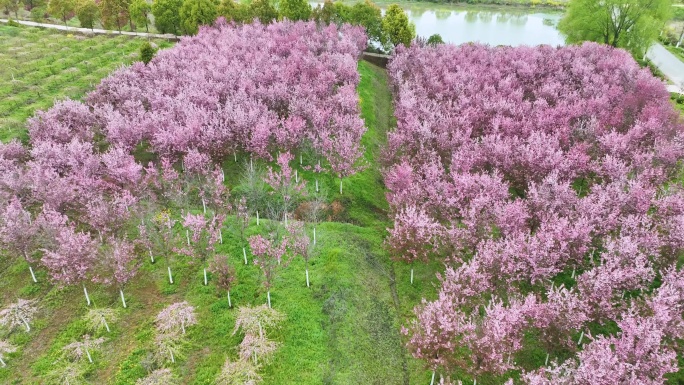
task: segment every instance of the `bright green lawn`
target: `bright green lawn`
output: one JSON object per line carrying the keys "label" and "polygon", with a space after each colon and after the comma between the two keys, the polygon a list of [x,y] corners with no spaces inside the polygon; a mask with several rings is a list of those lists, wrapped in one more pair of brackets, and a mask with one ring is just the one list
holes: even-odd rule
{"label": "bright green lawn", "polygon": [[[0,140],[4,141],[18,137],[25,138],[25,121],[37,111],[49,108],[55,100],[63,99],[67,97],[75,99],[82,97],[84,93],[90,90],[112,71],[122,64],[129,64],[136,60],[142,40],[138,38],[101,36],[89,37],[70,35],[45,29],[0,25]],[[155,42],[162,47],[171,44],[164,41]]]}

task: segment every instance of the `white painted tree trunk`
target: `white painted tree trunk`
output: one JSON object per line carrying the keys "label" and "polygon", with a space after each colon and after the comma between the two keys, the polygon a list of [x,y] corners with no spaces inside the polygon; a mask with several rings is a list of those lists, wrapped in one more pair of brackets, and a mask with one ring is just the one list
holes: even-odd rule
{"label": "white painted tree trunk", "polygon": [[1,367],[5,367],[7,366],[3,359],[0,357],[0,364],[3,366]]}
{"label": "white painted tree trunk", "polygon": [[124,308],[128,308],[127,307],[124,294],[121,288],[120,290],[120,294],[122,302]]}
{"label": "white painted tree trunk", "polygon": [[684,29],[683,29],[677,44],[676,47],[679,48],[684,38]]}
{"label": "white painted tree trunk", "polygon": [[298,180],[298,171],[299,170],[295,169],[295,182],[298,183],[299,183]]}
{"label": "white painted tree trunk", "polygon": [[340,194],[344,193],[343,192],[343,182],[341,178],[340,183]]}
{"label": "white painted tree trunk", "polygon": [[108,333],[110,332],[110,329],[106,320],[105,317],[101,316],[103,322]]}
{"label": "white painted tree trunk", "polygon": [[548,353],[547,353],[544,366],[547,366],[548,365],[549,355]]}
{"label": "white painted tree trunk", "polygon": [[87,301],[87,305],[90,306],[91,304],[91,302],[86,288],[84,284],[83,287],[83,288],[85,296]]}
{"label": "white painted tree trunk", "polygon": [[187,245],[190,246],[189,232],[190,231],[186,229],[186,235]]}
{"label": "white painted tree trunk", "polygon": [[301,152],[300,154],[300,164],[301,166],[303,164],[303,160]]}
{"label": "white painted tree trunk", "polygon": [[253,165],[253,161],[251,157],[250,158],[250,169],[253,173],[254,170]]}
{"label": "white painted tree trunk", "polygon": [[305,271],[306,275],[306,283],[308,289],[310,287],[309,276],[309,272],[307,267]]}
{"label": "white painted tree trunk", "polygon": [[37,283],[37,279],[36,278],[33,270],[31,266],[29,264],[29,268],[32,279],[34,283]]}
{"label": "white painted tree trunk", "polygon": [[575,278],[576,270],[576,269],[574,266],[573,269],[571,277],[573,279]]}
{"label": "white painted tree trunk", "polygon": [[271,290],[267,291],[267,300],[269,308],[271,308],[271,300],[270,295],[270,291]]}
{"label": "white painted tree trunk", "polygon": [[184,334],[186,333],[184,325],[184,320],[181,320],[181,326],[183,335]]}
{"label": "white painted tree trunk", "polygon": [[88,359],[90,363],[93,363],[92,358],[87,348],[84,348],[85,351]]}
{"label": "white painted tree trunk", "polygon": [[221,181],[224,182],[225,182],[225,174],[223,169],[221,169]]}
{"label": "white painted tree trunk", "polygon": [[237,156],[235,151],[234,154],[234,161],[237,162]]}
{"label": "white painted tree trunk", "polygon": [[230,308],[232,308],[231,298],[230,296],[230,292],[228,289],[227,294],[228,301],[229,307]]}
{"label": "white painted tree trunk", "polygon": [[256,218],[257,226],[259,226],[259,211],[257,211],[256,214]]}
{"label": "white painted tree trunk", "polygon": [[316,229],[314,226],[313,231],[313,244],[315,247],[316,243]]}
{"label": "white painted tree trunk", "polygon": [[318,192],[319,192],[319,187],[317,177],[315,180],[315,191]]}
{"label": "white painted tree trunk", "polygon": [[168,349],[169,351],[172,363],[175,363],[175,359],[173,353],[173,352],[170,348]]}
{"label": "white painted tree trunk", "polygon": [[206,202],[204,198],[202,198],[203,212],[205,215],[206,213]]}
{"label": "white painted tree trunk", "polygon": [[286,227],[288,224],[288,220],[287,213],[285,213],[284,216],[284,221]]}
{"label": "white painted tree trunk", "polygon": [[411,285],[413,284],[414,274],[414,270],[415,269],[411,268],[410,277],[410,281]]}
{"label": "white painted tree trunk", "polygon": [[247,248],[243,247],[243,256],[245,265],[247,265],[248,264],[247,259],[246,253],[246,249]]}
{"label": "white painted tree trunk", "polygon": [[26,328],[26,331],[29,332],[30,332],[31,329],[27,321],[22,317],[20,317]]}
{"label": "white painted tree trunk", "polygon": [[151,248],[148,247],[149,254],[151,259],[151,263],[154,263],[155,262],[154,259],[151,249]]}
{"label": "white painted tree trunk", "polygon": [[208,284],[207,279],[207,272],[205,267],[204,270],[204,285],[206,286]]}
{"label": "white painted tree trunk", "polygon": [[174,284],[173,283],[172,273],[170,267],[171,266],[167,267],[168,271],[169,280],[170,284]]}
{"label": "white painted tree trunk", "polygon": [[584,334],[584,333],[582,330],[578,343],[578,345],[580,345],[582,341]]}
{"label": "white painted tree trunk", "polygon": [[223,244],[222,231],[223,230],[219,229],[219,238],[220,244]]}
{"label": "white painted tree trunk", "polygon": [[435,375],[436,374],[434,370],[433,369],[431,380],[430,385],[434,385]]}

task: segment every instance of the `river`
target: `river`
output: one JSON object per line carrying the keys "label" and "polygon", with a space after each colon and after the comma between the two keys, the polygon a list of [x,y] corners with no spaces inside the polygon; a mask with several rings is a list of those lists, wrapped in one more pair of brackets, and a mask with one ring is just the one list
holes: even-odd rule
{"label": "river", "polygon": [[[439,34],[445,42],[457,44],[469,42],[478,42],[494,46],[499,45],[509,45],[513,46],[546,44],[555,46],[564,44],[564,37],[555,27],[562,16],[560,12],[545,12],[530,8],[507,7],[474,9],[457,8],[446,5],[427,3],[417,3],[412,4],[400,3],[407,13],[411,22],[415,23],[417,36],[428,37],[433,34]],[[380,7],[384,12],[386,7],[383,3]]]}

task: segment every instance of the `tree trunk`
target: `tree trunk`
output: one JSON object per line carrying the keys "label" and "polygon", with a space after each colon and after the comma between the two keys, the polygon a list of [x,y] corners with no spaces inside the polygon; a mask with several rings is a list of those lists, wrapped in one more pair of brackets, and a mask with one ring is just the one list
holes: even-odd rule
{"label": "tree trunk", "polygon": [[410,273],[410,281],[411,285],[413,284],[414,272],[414,270],[412,266]]}
{"label": "tree trunk", "polygon": [[206,214],[206,203],[204,198],[202,197],[203,213]]}
{"label": "tree trunk", "polygon": [[169,280],[170,284],[173,284],[172,271],[171,273],[170,265],[168,268],[168,272]]}
{"label": "tree trunk", "polygon": [[256,218],[257,226],[259,226],[259,212],[257,209],[256,214]]}
{"label": "tree trunk", "polygon": [[103,322],[108,333],[110,332],[110,329],[106,320],[104,316],[101,316]]}
{"label": "tree trunk", "polygon": [[547,353],[544,366],[547,366],[548,365],[549,355],[548,353]]}
{"label": "tree trunk", "polygon": [[267,300],[269,308],[271,308],[271,300],[270,295],[270,291],[271,290],[267,291]]}
{"label": "tree trunk", "polygon": [[37,283],[37,279],[36,278],[33,270],[31,266],[29,264],[29,268],[32,279],[34,283]]}
{"label": "tree trunk", "polygon": [[434,370],[433,369],[431,380],[430,385],[433,385],[434,383],[435,378],[435,374],[436,374]]}
{"label": "tree trunk", "polygon": [[230,292],[228,289],[227,294],[228,301],[229,307],[230,308],[232,308],[231,298],[230,296]]}
{"label": "tree trunk", "polygon": [[1,367],[6,367],[6,364],[2,358],[0,356],[0,364],[3,366]]}
{"label": "tree trunk", "polygon": [[684,39],[684,28],[683,28],[681,33],[677,44],[676,47],[679,48],[681,44],[683,39]]}
{"label": "tree trunk", "polygon": [[247,259],[246,253],[246,249],[247,248],[243,247],[243,252],[244,262],[246,266],[248,264]]}
{"label": "tree trunk", "polygon": [[315,191],[318,192],[319,192],[319,187],[317,177],[315,180]]}
{"label": "tree trunk", "polygon": [[343,192],[343,181],[341,178],[340,183],[340,196]]}
{"label": "tree trunk", "polygon": [[219,229],[219,238],[220,244],[223,244],[222,231],[223,230]]}
{"label": "tree trunk", "polygon": [[120,295],[122,302],[124,308],[128,308],[127,307],[124,294],[121,288],[120,291]]}
{"label": "tree trunk", "polygon": [[170,355],[172,363],[175,363],[175,359],[172,351],[169,347],[168,351],[169,350]]}
{"label": "tree trunk", "polygon": [[298,183],[299,183],[298,180],[298,171],[299,170],[295,169],[295,182]]}
{"label": "tree trunk", "polygon": [[83,288],[85,296],[87,301],[87,305],[90,306],[91,304],[91,302],[86,288],[84,284],[83,283]]}
{"label": "tree trunk", "polygon": [[184,334],[186,333],[184,325],[184,320],[181,320],[182,333]]}
{"label": "tree trunk", "polygon": [[149,254],[151,259],[151,263],[154,263],[155,262],[154,259],[151,249],[151,248],[148,247]]}
{"label": "tree trunk", "polygon": [[87,348],[84,348],[85,351],[88,359],[90,363],[93,363],[92,358]]}
{"label": "tree trunk", "polygon": [[316,229],[314,225],[313,232],[313,244],[315,247],[316,243]]}
{"label": "tree trunk", "polygon": [[300,158],[299,156],[300,160],[300,165],[302,165],[303,164],[302,155],[300,152]]}
{"label": "tree trunk", "polygon": [[207,286],[207,272],[205,267],[204,270],[204,285]]}
{"label": "tree trunk", "polygon": [[[147,34],[148,32],[149,34],[149,29],[148,24],[149,24],[146,20],[145,25]],[[146,19],[147,21],[147,16],[146,15]]]}
{"label": "tree trunk", "polygon": [[190,246],[189,232],[190,231],[186,229],[186,236],[187,246]]}
{"label": "tree trunk", "polygon": [[308,267],[305,269],[306,277],[306,283],[308,289],[310,286],[309,278],[309,274]]}
{"label": "tree trunk", "polygon": [[26,328],[26,331],[29,332],[30,332],[31,329],[28,323],[24,318],[20,316],[20,317]]}
{"label": "tree trunk", "polygon": [[582,341],[584,334],[584,333],[582,330],[578,343],[578,345],[580,345]]}

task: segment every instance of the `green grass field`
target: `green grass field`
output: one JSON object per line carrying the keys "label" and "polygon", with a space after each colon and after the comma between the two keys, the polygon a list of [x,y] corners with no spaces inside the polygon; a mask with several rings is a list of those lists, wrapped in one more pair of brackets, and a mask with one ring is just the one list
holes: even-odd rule
{"label": "green grass field", "polygon": [[[271,363],[261,370],[266,384],[388,384],[428,383],[431,374],[405,350],[405,338],[399,331],[423,296],[434,296],[438,264],[416,266],[415,283],[409,285],[409,266],[391,262],[383,247],[383,240],[389,223],[382,177],[377,167],[366,167],[364,171],[344,180],[344,194],[338,195],[339,179],[329,176],[318,177],[323,189],[329,191],[329,199],[343,208],[336,222],[323,222],[317,228],[318,244],[310,264],[311,288],[306,288],[303,259],[295,259],[277,279],[271,291],[273,307],[288,316],[283,326],[271,336],[282,344]],[[119,310],[119,320],[112,325],[112,332],[99,334],[107,339],[101,352],[93,354],[94,364],[88,366],[87,380],[93,384],[132,384],[147,373],[144,364],[153,347],[155,315],[166,306],[185,299],[197,308],[199,324],[188,329],[188,344],[172,369],[184,384],[212,384],[227,356],[236,359],[241,334],[232,335],[236,310],[228,308],[224,293],[219,293],[211,281],[207,287],[202,284],[202,267],[181,258],[158,257],[153,265],[147,260],[138,275],[125,290],[129,308],[122,309],[116,290],[90,284],[89,291],[95,307],[111,307]],[[2,140],[25,136],[24,122],[35,110],[49,108],[55,98],[78,98],[116,67],[133,61],[141,40],[103,37],[82,39],[35,29],[0,27],[0,76],[15,81],[0,83],[0,115],[2,119]],[[0,370],[0,384],[44,384],[63,348],[87,332],[81,318],[87,310],[81,287],[57,288],[50,284],[44,271],[37,271],[38,283],[32,284],[26,263],[0,258],[0,303],[4,305],[21,298],[39,299],[41,311],[30,333],[12,333],[8,339],[20,349],[7,357],[8,367]],[[393,123],[391,99],[384,70],[364,62],[359,62],[361,81],[358,90],[362,111],[368,130],[363,139],[366,164],[376,165],[385,132]],[[257,266],[242,264],[242,241],[231,234],[229,218],[219,251],[228,255],[237,271],[238,281],[231,293],[234,306],[264,304],[266,300]],[[226,175],[236,175],[239,163],[226,162]],[[264,231],[253,219],[247,234]],[[166,274],[169,264],[173,268],[174,284],[169,284]],[[301,176],[313,181],[314,175],[302,170]]]}
{"label": "green grass field", "polygon": [[[139,38],[102,36],[90,37],[67,34],[35,28],[0,25],[0,140],[5,141],[11,138],[20,137],[25,138],[25,121],[37,111],[51,107],[55,99],[80,98],[113,70],[123,64],[129,64],[137,58],[139,48],[142,42]],[[169,46],[167,41],[155,41],[160,47]]]}

